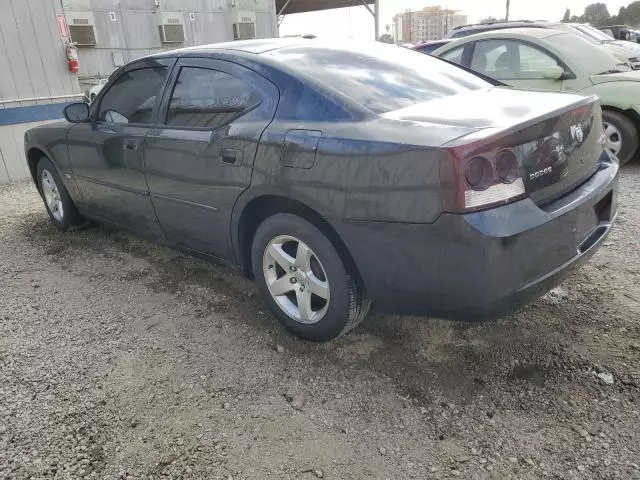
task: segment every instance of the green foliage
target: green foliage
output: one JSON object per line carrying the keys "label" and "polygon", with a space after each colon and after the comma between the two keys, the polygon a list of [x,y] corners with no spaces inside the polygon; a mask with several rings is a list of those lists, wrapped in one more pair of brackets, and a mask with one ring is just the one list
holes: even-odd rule
{"label": "green foliage", "polygon": [[621,7],[618,14],[617,21],[618,24],[624,24],[632,26],[640,26],[640,1],[634,1],[625,7]]}
{"label": "green foliage", "polygon": [[394,41],[393,37],[389,34],[384,34],[380,36],[379,41],[383,43],[393,44],[394,42]]}
{"label": "green foliage", "polygon": [[587,6],[583,14],[584,22],[597,26],[605,25],[609,23],[611,18],[605,3],[595,3]]}
{"label": "green foliage", "polygon": [[640,26],[640,1],[633,1],[628,5],[620,8],[617,15],[610,15],[605,3],[600,2],[591,4],[586,7],[583,15],[579,16],[571,15],[569,9],[566,9],[562,22],[585,23],[589,23],[595,26],[612,25],[616,24],[627,25],[634,27]]}
{"label": "green foliage", "polygon": [[481,19],[479,23],[482,24],[490,23],[499,22],[500,20],[494,17],[487,17],[483,19]]}

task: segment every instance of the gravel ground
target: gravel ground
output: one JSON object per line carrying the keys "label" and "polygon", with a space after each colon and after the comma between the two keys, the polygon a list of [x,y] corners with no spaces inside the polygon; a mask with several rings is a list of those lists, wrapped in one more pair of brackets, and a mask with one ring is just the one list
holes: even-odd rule
{"label": "gravel ground", "polygon": [[229,268],[199,260],[103,226],[64,234],[51,227],[34,187],[27,184],[0,187],[0,479],[55,478],[135,479],[364,478],[561,478],[640,479],[640,164],[625,167],[621,181],[621,209],[616,228],[595,258],[560,287],[513,317],[481,325],[465,325],[420,318],[372,316],[358,330],[328,345],[307,344],[288,336],[266,310],[253,285]]}

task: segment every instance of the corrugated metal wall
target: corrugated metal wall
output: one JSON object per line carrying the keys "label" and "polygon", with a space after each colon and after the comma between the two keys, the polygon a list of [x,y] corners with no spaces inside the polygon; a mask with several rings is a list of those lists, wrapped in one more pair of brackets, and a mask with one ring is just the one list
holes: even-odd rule
{"label": "corrugated metal wall", "polygon": [[[61,0],[67,18],[85,12],[92,12],[97,42],[97,46],[79,47],[80,69],[80,81],[83,88],[98,83],[99,78],[108,77],[121,62],[125,63],[139,57],[179,47],[215,43],[233,40],[233,13],[232,0],[159,0],[159,7],[155,7],[155,0]],[[250,10],[256,12],[256,34],[259,39],[277,36],[275,0],[235,0],[235,8]],[[179,12],[183,20],[185,35],[185,44],[161,44],[158,30],[163,12]]]}
{"label": "corrugated metal wall", "polygon": [[[80,93],[77,78],[68,71],[64,47],[56,22],[56,14],[61,12],[58,2],[47,0],[0,0],[0,109],[34,104],[51,103],[52,97],[61,97]],[[23,101],[30,98],[43,98],[36,101]]]}

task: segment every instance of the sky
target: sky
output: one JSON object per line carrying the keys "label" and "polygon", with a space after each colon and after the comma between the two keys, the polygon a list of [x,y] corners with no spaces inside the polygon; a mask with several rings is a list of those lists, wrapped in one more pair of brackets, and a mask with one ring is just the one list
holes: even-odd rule
{"label": "sky", "polygon": [[[356,7],[288,15],[284,19],[280,27],[280,35],[314,34],[320,37],[339,38],[354,38],[360,40],[374,39],[374,24],[372,15],[363,7]],[[428,6],[440,5],[447,8],[459,10],[467,15],[471,24],[489,16],[500,18],[504,18],[506,1],[502,0],[380,0],[380,33],[385,33],[387,25],[391,26],[393,16],[408,9],[418,10]],[[581,15],[586,5],[602,0],[510,0],[510,19],[552,20],[557,21],[561,20],[566,8],[570,8],[572,15]],[[611,14],[617,14],[620,7],[628,4],[633,0],[604,0]]]}

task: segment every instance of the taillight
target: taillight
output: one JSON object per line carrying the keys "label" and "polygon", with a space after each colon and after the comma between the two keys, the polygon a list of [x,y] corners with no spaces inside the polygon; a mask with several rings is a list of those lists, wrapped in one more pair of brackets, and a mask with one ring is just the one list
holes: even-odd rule
{"label": "taillight", "polygon": [[587,138],[591,138],[591,148],[596,150],[581,152],[578,158],[581,165],[585,162],[584,154],[590,154],[588,161],[594,163],[600,154],[594,146],[594,137],[591,133],[594,125],[600,125],[600,109],[596,97],[583,100],[587,104],[523,125],[515,125],[505,130],[495,129],[482,129],[457,139],[444,146],[440,165],[441,196],[445,212],[463,213],[485,209],[521,200],[530,193],[537,192],[563,179],[568,173],[576,151],[584,146]]}
{"label": "taillight", "polygon": [[451,150],[457,174],[457,185],[451,185],[456,190],[454,204],[452,209],[456,211],[470,211],[510,202],[525,196],[525,187],[522,177],[522,163],[518,156],[518,148],[500,148],[488,151],[480,152],[475,151],[470,155],[468,146],[454,148]]}

